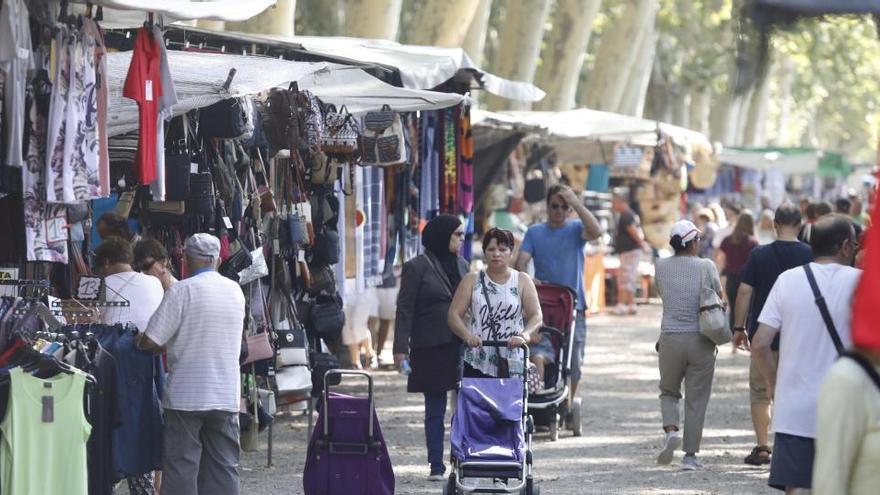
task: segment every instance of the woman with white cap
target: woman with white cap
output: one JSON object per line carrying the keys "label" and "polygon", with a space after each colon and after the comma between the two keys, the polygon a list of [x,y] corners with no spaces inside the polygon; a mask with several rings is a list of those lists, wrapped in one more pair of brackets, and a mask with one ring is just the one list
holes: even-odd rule
{"label": "woman with white cap", "polygon": [[713,287],[720,297],[722,290],[717,269],[712,261],[698,257],[703,234],[691,221],[682,220],[673,225],[669,242],[676,255],[656,261],[655,278],[663,304],[660,339],[658,343],[660,378],[662,425],[666,436],[664,446],[657,459],[658,464],[670,464],[675,451],[683,441],[679,431],[681,390],[683,380],[685,385],[685,403],[683,449],[686,455],[683,460],[683,470],[698,470],[701,466],[695,458],[700,446],[706,410],[710,396],[715,367],[716,347],[712,341],[702,335],[699,328],[700,298],[703,277],[699,275],[708,271]]}

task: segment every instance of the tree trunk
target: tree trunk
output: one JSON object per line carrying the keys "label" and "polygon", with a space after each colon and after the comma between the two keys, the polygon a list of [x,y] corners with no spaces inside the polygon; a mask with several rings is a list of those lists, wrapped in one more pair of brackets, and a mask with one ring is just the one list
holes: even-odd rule
{"label": "tree trunk", "polygon": [[691,95],[685,87],[678,87],[671,97],[672,97],[672,124],[686,128],[690,128],[690,115]]}
{"label": "tree trunk", "polygon": [[584,102],[588,108],[616,112],[620,109],[625,89],[642,44],[643,37],[652,34],[659,0],[628,0],[622,16],[602,37],[595,64],[589,78],[584,96]]}
{"label": "tree trunk", "polygon": [[340,34],[341,30],[340,0],[298,0],[297,4],[296,23],[297,27],[296,31],[298,34],[310,36],[336,36]]}
{"label": "tree trunk", "polygon": [[709,121],[711,106],[711,91],[707,88],[702,88],[692,91],[690,111],[690,128],[708,136],[710,134]]}
{"label": "tree trunk", "polygon": [[407,31],[406,42],[411,44],[447,47],[461,47],[464,43],[470,26],[480,4],[480,0],[420,0],[414,18]]}
{"label": "tree trunk", "polygon": [[345,0],[343,32],[346,36],[375,39],[396,40],[398,36],[401,9],[403,0]]}
{"label": "tree trunk", "polygon": [[537,78],[537,84],[548,94],[538,105],[538,109],[560,111],[572,109],[576,106],[575,98],[584,58],[589,43],[593,24],[601,4],[601,0],[558,0],[552,19],[552,28],[548,33],[541,59],[543,63]]}
{"label": "tree trunk", "polygon": [[645,118],[663,122],[671,122],[671,103],[669,86],[663,73],[661,65],[659,61],[655,61],[654,65],[651,72],[651,76],[647,91],[646,104],[643,114]]}
{"label": "tree trunk", "polygon": [[759,147],[767,146],[767,122],[770,99],[770,75],[772,72],[772,65],[768,69],[766,75],[759,81],[752,97],[746,120],[743,142],[746,146]]}
{"label": "tree trunk", "polygon": [[288,37],[294,36],[294,22],[296,7],[296,0],[278,0],[274,7],[270,7],[258,15],[252,18],[242,22],[234,22],[226,23],[226,30],[233,31],[256,34],[267,34]]}
{"label": "tree trunk", "polygon": [[641,118],[644,112],[648,86],[650,82],[651,74],[653,68],[659,34],[654,31],[644,36],[636,58],[636,61],[631,70],[621,105],[618,111],[623,114]]}
{"label": "tree trunk", "polygon": [[492,0],[481,0],[469,27],[463,46],[464,49],[476,66],[480,66],[482,62],[486,41],[492,4]]}
{"label": "tree trunk", "polygon": [[[545,23],[551,4],[551,0],[506,0],[503,24],[499,37],[499,46],[493,72],[500,76],[516,81],[533,83],[541,46]],[[528,102],[516,102],[491,95],[488,99],[489,108],[493,110],[513,109],[518,110],[528,110],[532,105]]]}
{"label": "tree trunk", "polygon": [[742,98],[738,108],[738,113],[735,125],[735,136],[732,142],[739,146],[743,146],[746,144],[745,137],[745,132],[752,101],[756,92],[753,85]]}
{"label": "tree trunk", "polygon": [[774,137],[772,143],[777,146],[787,144],[791,142],[791,138],[789,132],[790,121],[792,112],[791,111],[793,101],[792,94],[795,77],[795,70],[794,61],[788,56],[781,58],[778,68],[779,75],[778,80],[779,96],[778,94],[779,108],[779,114],[775,126]]}

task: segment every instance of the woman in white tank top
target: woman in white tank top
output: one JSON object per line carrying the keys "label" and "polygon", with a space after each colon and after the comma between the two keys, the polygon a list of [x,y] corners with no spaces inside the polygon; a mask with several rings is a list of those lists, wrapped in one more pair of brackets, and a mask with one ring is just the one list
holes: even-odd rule
{"label": "woman in white tank top", "polygon": [[[499,376],[498,363],[506,359],[509,375],[522,375],[524,371],[523,352],[517,348],[530,341],[542,324],[543,320],[536,289],[531,279],[527,274],[513,270],[510,266],[514,241],[511,232],[499,229],[492,229],[484,235],[483,248],[487,264],[486,270],[465,276],[455,294],[449,312],[448,322],[452,331],[464,341],[468,347],[464,355],[465,376]],[[480,346],[484,340],[507,341],[509,348],[501,349]]]}

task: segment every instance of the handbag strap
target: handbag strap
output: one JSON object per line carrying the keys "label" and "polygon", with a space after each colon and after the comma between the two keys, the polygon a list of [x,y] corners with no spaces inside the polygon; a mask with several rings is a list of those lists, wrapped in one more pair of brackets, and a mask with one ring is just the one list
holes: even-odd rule
{"label": "handbag strap", "polygon": [[[712,276],[709,263],[703,263],[701,271],[701,288],[711,290],[715,293],[715,288],[712,282]],[[724,309],[724,305],[720,302],[718,303],[699,307],[699,313],[715,309]]]}
{"label": "handbag strap", "polygon": [[445,273],[439,269],[432,258],[428,253],[422,254],[433,270],[438,276],[443,284],[445,290],[447,295],[452,299],[453,295],[451,288],[451,283]]}
{"label": "handbag strap", "polygon": [[862,367],[865,372],[878,388],[880,391],[880,376],[875,367],[863,356],[852,352],[848,352],[842,355],[853,360]]}
{"label": "handbag strap", "polygon": [[842,354],[844,350],[842,342],[829,312],[825,299],[818,286],[809,262],[803,266],[805,272],[814,296],[815,302],[818,307],[825,324],[827,330],[833,342],[838,354]]}

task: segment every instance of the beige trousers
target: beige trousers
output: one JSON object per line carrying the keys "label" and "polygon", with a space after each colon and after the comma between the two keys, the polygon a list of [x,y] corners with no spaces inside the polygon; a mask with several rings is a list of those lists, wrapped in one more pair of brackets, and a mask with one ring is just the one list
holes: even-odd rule
{"label": "beige trousers", "polygon": [[659,345],[660,395],[663,426],[680,426],[680,410],[679,403],[682,398],[681,389],[683,381],[685,389],[683,449],[686,453],[698,453],[702,437],[706,410],[711,393],[717,350],[715,344],[697,332],[679,333],[671,333],[663,332],[660,338]]}

